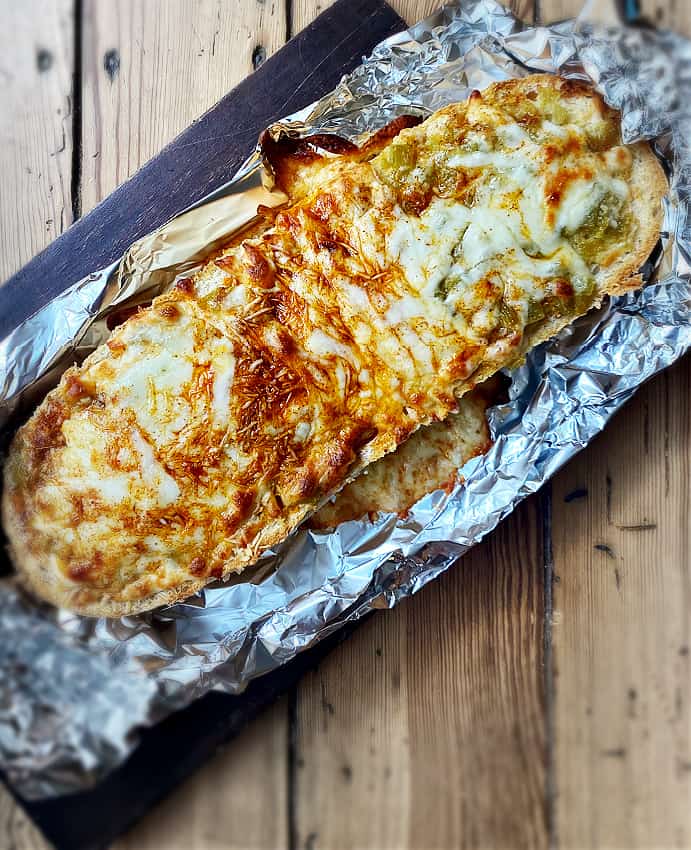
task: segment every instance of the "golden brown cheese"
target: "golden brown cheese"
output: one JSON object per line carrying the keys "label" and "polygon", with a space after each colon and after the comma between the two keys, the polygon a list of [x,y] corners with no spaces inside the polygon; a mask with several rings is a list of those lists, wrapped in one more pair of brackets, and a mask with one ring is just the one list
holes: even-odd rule
{"label": "golden brown cheese", "polygon": [[468,460],[487,451],[492,443],[485,414],[492,395],[479,391],[472,391],[459,400],[458,413],[452,414],[444,421],[421,428],[396,450],[372,464],[359,476],[319,509],[309,520],[310,527],[320,529],[333,529],[341,523],[352,520],[372,518],[379,513],[396,513],[404,517],[413,505],[424,496],[434,491],[444,489],[448,492],[459,482],[459,470]]}
{"label": "golden brown cheese", "polygon": [[300,147],[286,154],[279,143],[269,155],[292,200],[260,232],[221,253],[201,271],[124,323],[80,368],[70,369],[15,440],[6,466],[3,513],[13,558],[28,583],[44,598],[84,613],[115,615],[137,611],[182,598],[208,582],[239,571],[288,534],[355,475],[405,441],[418,427],[443,420],[456,409],[458,397],[601,300],[604,293],[637,285],[637,271],[657,240],[665,181],[649,147],[620,144],[617,116],[588,88],[545,76],[497,85],[402,131],[389,143],[385,135],[359,152],[345,142],[338,154]]}

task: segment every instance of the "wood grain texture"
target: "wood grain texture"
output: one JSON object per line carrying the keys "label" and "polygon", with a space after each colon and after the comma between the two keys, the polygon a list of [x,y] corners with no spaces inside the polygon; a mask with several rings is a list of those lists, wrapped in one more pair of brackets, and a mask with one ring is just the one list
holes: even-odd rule
{"label": "wood grain texture", "polygon": [[84,14],[83,134],[82,203],[84,213],[114,189],[284,43],[286,38],[285,1],[228,3],[223,0],[118,0],[108,3],[86,0]]}
{"label": "wood grain texture", "polygon": [[[547,847],[549,841],[545,802],[545,725],[542,672],[544,618],[542,532],[537,500],[516,512],[487,544],[477,548],[446,576],[389,614],[373,618],[299,686],[297,704],[294,830],[296,847],[321,848],[494,848]],[[404,9],[396,7],[411,22],[429,13],[429,8]],[[304,16],[311,4],[296,2],[293,11]],[[520,13],[532,20],[532,7],[523,3]]]}
{"label": "wood grain texture", "polygon": [[[539,24],[547,24],[575,16],[580,12],[584,4],[581,0],[540,0],[539,5]],[[596,0],[592,5],[609,6],[613,5],[614,0],[603,0],[598,4]]]}
{"label": "wood grain texture", "polygon": [[559,793],[556,819],[561,848],[634,847],[691,847],[691,669],[689,665],[691,592],[689,518],[691,514],[691,361],[687,359],[647,385],[601,436],[554,480],[554,620],[556,777]]}
{"label": "wood grain texture", "polygon": [[[634,401],[611,422],[606,432],[556,476],[553,487],[554,626],[555,689],[553,694],[555,783],[558,790],[554,817],[560,848],[686,848],[691,846],[691,669],[689,665],[691,590],[689,544],[691,448],[690,363],[689,358],[641,389]],[[691,34],[691,8],[686,4],[643,2],[641,11],[657,22]],[[577,4],[541,2],[544,20],[573,15]]]}
{"label": "wood grain texture", "polygon": [[318,670],[306,677],[299,687],[295,715],[294,826],[296,845],[301,848],[380,848],[384,850],[407,847],[410,815],[411,765],[408,706],[408,672],[406,662],[406,619],[408,606],[404,603],[392,615],[375,615],[319,666]]}
{"label": "wood grain texture", "polygon": [[[72,89],[73,52],[72,0],[27,0],[20,4],[3,3],[0,33],[0,171],[2,178],[0,193],[0,282],[4,280],[71,223]],[[17,806],[4,786],[0,785],[0,850],[42,850],[48,846],[21,808]]]}
{"label": "wood grain texture", "polygon": [[691,5],[685,0],[640,0],[641,14],[658,27],[667,28],[674,30],[687,38],[691,38]]}
{"label": "wood grain texture", "polygon": [[[311,22],[319,14],[333,4],[334,0],[292,0],[290,17],[291,23],[291,34],[297,33]],[[389,4],[409,25],[425,17],[439,7],[437,0],[389,0]]]}
{"label": "wood grain texture", "polygon": [[50,846],[45,840],[39,830],[31,821],[22,808],[18,806],[4,786],[0,784],[0,850],[50,850]]}
{"label": "wood grain texture", "polygon": [[437,582],[387,615],[376,615],[298,687],[295,787],[297,847],[340,849],[352,848],[539,848],[548,846],[544,802],[545,779],[542,668],[544,606],[542,536],[537,499],[524,504],[486,543],[476,548]]}
{"label": "wood grain texture", "polygon": [[0,218],[2,225],[0,236],[0,281],[3,281],[64,230],[71,221],[72,96],[73,38],[71,14],[72,0],[28,0],[19,4],[3,2],[0,32],[0,172],[2,176],[0,195]]}
{"label": "wood grain texture", "polygon": [[537,848],[547,847],[548,837],[544,805],[545,777],[545,737],[543,688],[544,558],[540,500],[536,498],[522,505],[490,538],[429,591],[428,599],[410,603],[408,615],[407,665],[410,684],[410,729],[414,783],[409,848]]}
{"label": "wood grain texture", "polygon": [[255,720],[235,739],[200,770],[196,775],[150,813],[127,835],[113,845],[113,850],[189,850],[266,850],[284,848],[288,843],[287,786],[287,703],[281,700]]}
{"label": "wood grain texture", "polygon": [[[389,4],[410,26],[429,15],[443,5],[439,0],[388,0]],[[332,4],[333,0],[292,0],[291,15],[291,33],[297,33],[308,24],[322,11]],[[533,18],[534,4],[533,0],[511,0],[505,3],[520,18],[532,22]]]}

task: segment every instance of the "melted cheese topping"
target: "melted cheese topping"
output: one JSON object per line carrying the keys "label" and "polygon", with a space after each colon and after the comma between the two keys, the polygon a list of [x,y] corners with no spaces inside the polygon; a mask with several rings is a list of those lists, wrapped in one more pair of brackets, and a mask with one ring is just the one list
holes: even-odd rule
{"label": "melted cheese topping", "polygon": [[460,399],[458,412],[449,416],[447,420],[420,429],[394,452],[380,459],[323,506],[308,522],[312,528],[331,529],[343,522],[371,517],[379,513],[395,513],[403,515],[422,497],[436,490],[443,489],[450,491],[459,481],[458,470],[470,459],[485,452],[492,445],[485,415],[489,400],[483,393],[473,392]]}
{"label": "melted cheese topping", "polygon": [[445,419],[480,368],[494,370],[513,363],[527,329],[555,315],[578,316],[596,300],[595,271],[627,250],[635,231],[626,179],[631,156],[619,143],[616,118],[591,91],[543,76],[474,95],[468,103],[448,106],[419,126],[402,132],[374,158],[331,157],[303,172],[300,197],[278,213],[266,231],[224,251],[201,272],[122,325],[81,368],[69,371],[16,440],[7,473],[6,502],[21,521],[28,549],[50,566],[51,578],[77,607],[144,599],[158,592],[239,570],[284,536],[351,476],[404,441],[420,425]]}

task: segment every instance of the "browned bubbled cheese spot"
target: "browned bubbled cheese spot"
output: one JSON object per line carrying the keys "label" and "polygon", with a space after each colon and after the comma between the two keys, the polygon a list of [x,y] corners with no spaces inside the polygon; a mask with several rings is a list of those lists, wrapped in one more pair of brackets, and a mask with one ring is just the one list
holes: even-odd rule
{"label": "browned bubbled cheese spot", "polygon": [[70,565],[67,569],[67,574],[73,581],[89,583],[95,578],[98,580],[98,575],[102,568],[104,560],[102,553],[96,552],[90,560],[75,563]]}
{"label": "browned bubbled cheese spot", "polygon": [[172,322],[179,318],[180,314],[179,310],[174,304],[168,303],[164,303],[157,306],[156,311],[159,316]]}
{"label": "browned bubbled cheese spot", "polygon": [[62,426],[68,415],[68,411],[64,404],[55,398],[51,398],[39,411],[27,434],[32,466],[36,474],[40,473],[39,466],[44,457],[51,451],[66,445],[62,431]]}
{"label": "browned bubbled cheese spot", "polygon": [[338,204],[336,199],[331,193],[320,193],[311,206],[310,211],[315,218],[322,222],[328,222],[331,217],[338,214]]}
{"label": "browned bubbled cheese spot", "polygon": [[175,287],[176,291],[185,295],[192,296],[194,295],[194,280],[189,277],[183,277],[176,282]]}
{"label": "browned bubbled cheese spot", "polygon": [[201,557],[196,557],[190,562],[189,569],[190,574],[194,576],[199,577],[205,574],[207,565],[205,558]]}
{"label": "browned bubbled cheese spot", "polygon": [[125,350],[126,346],[119,338],[112,337],[105,343],[113,355],[118,356],[122,354]]}
{"label": "browned bubbled cheese spot", "polygon": [[71,400],[75,401],[88,395],[88,391],[84,385],[78,377],[74,375],[69,375],[66,381],[65,390],[66,396]]}
{"label": "browned bubbled cheese spot", "polygon": [[246,260],[245,266],[252,282],[261,286],[267,287],[271,285],[274,276],[274,272],[272,266],[267,257],[262,254],[258,248],[246,242],[243,245],[244,253]]}

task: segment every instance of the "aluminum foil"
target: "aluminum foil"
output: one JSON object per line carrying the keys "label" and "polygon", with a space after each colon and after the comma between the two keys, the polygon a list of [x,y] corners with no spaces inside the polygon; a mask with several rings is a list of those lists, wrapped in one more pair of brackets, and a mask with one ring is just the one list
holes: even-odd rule
{"label": "aluminum foil", "polygon": [[[494,447],[462,468],[464,483],[449,494],[440,491],[424,497],[404,520],[387,514],[374,521],[348,521],[331,533],[301,530],[244,575],[164,610],[114,621],[81,618],[28,599],[9,577],[0,583],[0,767],[24,797],[39,798],[86,788],[115,767],[136,745],[136,732],[214,688],[238,694],[251,679],[275,668],[349,621],[373,609],[391,607],[443,572],[599,432],[642,382],[680,357],[690,347],[691,44],[673,34],[621,28],[598,29],[581,20],[546,28],[525,28],[493,0],[471,0],[445,10],[381,44],[333,93],[274,126],[273,133],[335,132],[355,140],[404,112],[426,114],[494,81],[541,70],[591,80],[622,113],[626,141],[652,138],[672,177],[661,246],[644,271],[650,283],[641,291],[618,298],[533,352],[524,367],[511,373],[510,402],[490,412]],[[34,402],[66,366],[104,339],[106,318],[116,307],[148,298],[197,265],[220,240],[252,219],[257,203],[281,202],[262,184],[262,163],[256,151],[232,182],[133,247],[120,263],[82,280],[0,342],[0,423],[8,432],[19,410]]]}

